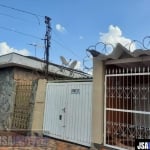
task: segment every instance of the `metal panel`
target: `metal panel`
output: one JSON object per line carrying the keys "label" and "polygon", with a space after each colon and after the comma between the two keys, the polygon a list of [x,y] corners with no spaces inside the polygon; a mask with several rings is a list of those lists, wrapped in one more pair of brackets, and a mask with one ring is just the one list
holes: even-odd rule
{"label": "metal panel", "polygon": [[90,146],[91,142],[91,105],[92,107],[91,100],[91,94],[92,88],[91,83],[86,83],[82,82],[80,83],[68,83],[67,89],[68,91],[68,96],[66,118],[66,119],[65,138],[70,141],[85,145]]}
{"label": "metal panel", "polygon": [[47,87],[46,98],[45,110],[44,119],[44,134],[53,137],[69,141],[87,146],[91,146],[91,118],[92,106],[91,102],[92,96],[92,82],[70,82],[66,83],[48,83]]}
{"label": "metal panel", "polygon": [[64,120],[64,115],[63,108],[65,107],[66,93],[65,95],[66,88],[64,86],[66,85],[61,84],[61,85],[57,83],[51,83],[47,84],[46,100],[45,105],[44,125],[44,134],[48,136],[50,135],[51,136],[56,138],[63,139],[64,133],[64,125],[65,127]]}

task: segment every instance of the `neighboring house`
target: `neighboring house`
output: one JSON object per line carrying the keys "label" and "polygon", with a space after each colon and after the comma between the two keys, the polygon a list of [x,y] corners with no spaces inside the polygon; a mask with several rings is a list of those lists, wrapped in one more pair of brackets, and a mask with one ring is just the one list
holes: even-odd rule
{"label": "neighboring house", "polygon": [[92,117],[92,143],[103,144],[111,148],[122,149],[134,149],[135,143],[135,138],[144,139],[150,139],[150,50],[145,50],[139,49],[131,52],[120,44],[118,44],[111,54],[107,55],[102,54],[94,50],[89,50],[93,56],[93,93],[93,103],[92,108],[93,112]]}
{"label": "neighboring house", "polygon": [[[31,128],[32,114],[34,106],[34,100],[36,96],[36,91],[38,87],[38,82],[37,80],[41,79],[45,79],[45,65],[44,61],[33,57],[27,56],[23,56],[15,53],[11,53],[6,55],[0,56],[0,128],[1,130],[6,129],[11,129],[9,128],[16,130],[23,129],[27,129]],[[91,78],[91,76],[84,72],[69,68],[58,65],[51,63],[49,63],[48,70],[49,68],[48,80],[70,80],[83,79],[87,79]],[[41,95],[44,94],[43,92]]]}
{"label": "neighboring house", "polygon": [[[5,71],[7,76],[8,73],[10,78],[12,75],[14,80],[19,81],[23,80],[26,81],[31,81],[37,79],[45,78],[45,64],[43,60],[34,57],[28,56],[23,56],[15,53],[11,53],[6,55],[0,56],[0,72],[3,72],[3,76]],[[84,72],[69,68],[58,65],[57,64],[49,63],[48,69],[49,71],[49,80],[62,79],[71,79],[75,78],[76,79],[86,78],[90,78],[92,77],[88,74]]]}

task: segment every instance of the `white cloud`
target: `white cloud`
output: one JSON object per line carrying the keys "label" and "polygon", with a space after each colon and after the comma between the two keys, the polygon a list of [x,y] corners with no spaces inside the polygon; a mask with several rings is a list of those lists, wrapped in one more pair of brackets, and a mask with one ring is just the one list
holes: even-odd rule
{"label": "white cloud", "polygon": [[14,52],[22,55],[27,55],[25,56],[30,55],[30,52],[26,49],[17,50],[17,49],[11,47],[5,42],[1,42],[0,45],[0,55],[3,55]]}
{"label": "white cloud", "polygon": [[63,33],[64,32],[66,31],[65,27],[64,27],[60,24],[56,24],[56,30]]}
{"label": "white cloud", "polygon": [[100,33],[100,41],[107,44],[113,44],[111,45],[116,46],[117,43],[120,43],[121,44],[131,51],[135,50],[136,49],[136,45],[134,44],[131,45],[132,40],[123,36],[121,29],[117,26],[110,25],[109,28],[108,32],[106,33]]}

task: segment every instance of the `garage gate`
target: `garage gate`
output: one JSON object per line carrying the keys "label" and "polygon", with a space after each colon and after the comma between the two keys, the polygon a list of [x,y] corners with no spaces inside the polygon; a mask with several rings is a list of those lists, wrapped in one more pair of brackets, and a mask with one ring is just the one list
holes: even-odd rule
{"label": "garage gate", "polygon": [[90,146],[91,144],[91,124],[92,102],[92,82],[67,82],[65,83],[48,83],[47,85],[46,98],[45,106],[44,121],[43,129],[44,135],[72,142],[86,146]]}

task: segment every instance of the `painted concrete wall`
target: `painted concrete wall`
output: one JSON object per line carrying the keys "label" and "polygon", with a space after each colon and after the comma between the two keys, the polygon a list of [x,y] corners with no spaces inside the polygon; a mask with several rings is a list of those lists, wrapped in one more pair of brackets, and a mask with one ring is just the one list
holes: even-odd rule
{"label": "painted concrete wall", "polygon": [[38,82],[38,85],[35,97],[35,102],[33,111],[32,126],[32,132],[33,132],[37,133],[42,134],[43,126],[44,113],[45,103],[46,87],[46,83],[48,82],[44,79],[40,79]]}
{"label": "painted concrete wall", "polygon": [[93,58],[93,89],[93,93],[92,110],[92,143],[102,144],[103,142],[103,137],[104,129],[103,131],[104,117],[104,67],[103,62],[98,60],[97,58]]}
{"label": "painted concrete wall", "polygon": [[14,103],[15,87],[15,82],[13,80],[13,69],[9,68],[7,69],[1,69],[0,72],[0,130],[7,129],[7,130],[11,128],[11,123]]}

